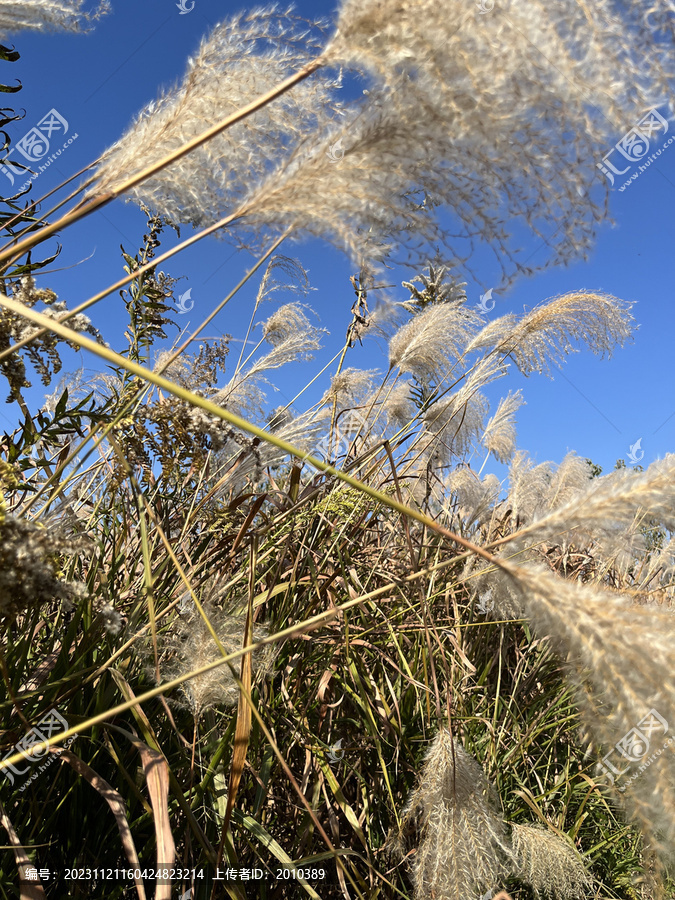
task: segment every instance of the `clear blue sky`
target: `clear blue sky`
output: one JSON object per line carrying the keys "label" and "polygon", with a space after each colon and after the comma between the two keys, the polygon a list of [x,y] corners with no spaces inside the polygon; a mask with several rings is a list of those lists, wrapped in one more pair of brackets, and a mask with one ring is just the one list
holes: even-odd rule
{"label": "clear blue sky", "polygon": [[[675,142],[624,193],[614,190],[610,203],[617,227],[603,226],[590,260],[518,281],[507,294],[495,293],[496,306],[489,316],[521,311],[559,293],[582,288],[602,290],[634,303],[633,313],[640,326],[633,343],[605,361],[584,350],[572,356],[553,380],[535,375],[525,379],[516,372],[499,383],[498,395],[521,386],[527,403],[518,413],[518,444],[537,459],[558,461],[571,449],[608,469],[641,437],[645,465],[675,449],[674,308],[675,262]],[[3,103],[26,109],[26,119],[9,127],[14,143],[49,110],[55,107],[79,136],[36,182],[33,189],[37,197],[88,163],[122,134],[134,115],[164,87],[181,78],[188,58],[211,27],[246,4],[220,0],[196,0],[192,12],[181,15],[174,0],[112,0],[113,12],[98,22],[94,31],[86,35],[20,33],[10,38],[22,57],[16,64],[2,63],[3,82],[23,81],[22,92],[5,96]],[[42,280],[73,307],[122,275],[119,244],[134,253],[144,233],[145,217],[136,207],[119,201],[62,234],[64,249],[56,265],[69,268]],[[353,271],[346,257],[313,240],[284,251],[298,257],[309,271],[314,289],[310,300],[331,334],[324,354],[285,377],[271,403],[285,402],[342,345],[354,297],[348,278]],[[208,239],[163,266],[171,275],[183,277],[177,293],[191,288],[194,310],[178,320],[195,326],[232,287],[251,263],[251,258],[214,239]],[[250,311],[252,289],[242,292],[206,332],[242,336]],[[92,319],[115,348],[124,314],[121,299],[113,294],[92,311]],[[347,364],[366,367],[384,366],[381,350],[371,339],[351,353]],[[305,15],[334,18],[336,3],[302,0],[296,7]],[[8,429],[18,424],[18,407],[0,405],[0,427]],[[68,367],[98,365],[89,355],[70,356]],[[533,241],[531,264],[543,258],[544,249]],[[477,303],[482,289],[469,282],[469,301]],[[402,270],[393,280],[400,281],[410,275]],[[480,279],[490,285],[489,272]],[[28,393],[31,401],[42,391]]]}

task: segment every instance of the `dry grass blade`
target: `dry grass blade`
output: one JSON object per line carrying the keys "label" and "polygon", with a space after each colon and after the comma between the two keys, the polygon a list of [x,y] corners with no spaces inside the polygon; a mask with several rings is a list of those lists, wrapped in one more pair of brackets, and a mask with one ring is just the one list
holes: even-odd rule
{"label": "dry grass blade", "polygon": [[16,864],[18,868],[21,884],[20,900],[46,900],[46,895],[40,881],[34,882],[26,880],[26,869],[31,866],[31,862],[1,802],[0,803],[0,820],[8,835]]}
{"label": "dry grass blade", "polygon": [[[244,769],[251,731],[252,715],[249,701],[252,679],[252,654],[248,653],[242,658],[240,675],[242,687],[239,696],[236,725],[226,811],[223,823],[223,839],[227,833],[238,789]],[[253,599],[255,591],[255,564],[256,554],[254,550],[251,557],[250,571],[249,600],[243,638],[244,647],[253,643]]]}
{"label": "dry grass blade", "polygon": [[108,804],[115,818],[124,851],[130,866],[134,871],[134,880],[139,900],[147,900],[143,880],[135,873],[140,871],[140,863],[131,831],[126,817],[124,800],[114,788],[70,750],[49,748],[52,753],[58,754],[60,758],[66,762],[96,790]]}
{"label": "dry grass blade", "polygon": [[[132,741],[140,753],[154,817],[154,824],[157,848],[156,853],[157,869],[172,869],[175,859],[175,846],[171,829],[168,805],[169,781],[169,768],[163,754],[150,748],[142,741],[136,739]],[[172,885],[158,875],[155,900],[171,900]]]}

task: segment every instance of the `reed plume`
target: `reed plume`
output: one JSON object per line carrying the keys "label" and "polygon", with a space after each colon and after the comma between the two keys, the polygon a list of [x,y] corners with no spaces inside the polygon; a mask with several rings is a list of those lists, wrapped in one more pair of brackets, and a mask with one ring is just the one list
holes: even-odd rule
{"label": "reed plume", "polygon": [[455,900],[478,895],[496,884],[508,871],[505,861],[510,856],[504,823],[494,809],[495,796],[479,764],[452,737],[446,729],[442,729],[433,741],[428,751],[418,786],[412,794],[402,819],[401,832],[415,827],[419,834],[419,842],[412,866],[416,900],[433,896],[440,900]]}
{"label": "reed plume", "polygon": [[[124,136],[105,153],[89,196],[115,191],[129,176],[157,162],[233,112],[261,96],[317,55],[319,29],[283,10],[272,7],[239,14],[216,26],[190,60],[183,81],[144,108]],[[337,113],[333,79],[320,77],[301,84],[157,174],[130,191],[132,198],[162,212],[173,221],[205,226],[236,210],[254,185],[278,165],[280,159],[314,128],[318,117],[332,119]]]}
{"label": "reed plume", "polygon": [[550,374],[550,364],[559,365],[565,356],[576,350],[573,342],[584,342],[597,356],[611,355],[616,346],[622,346],[631,337],[634,319],[628,311],[631,306],[609,295],[589,292],[573,292],[552,299],[519,318],[512,313],[492,321],[479,332],[467,347],[467,352],[486,347],[494,348],[498,353],[509,356],[523,374],[527,375],[535,371],[544,374]]}
{"label": "reed plume", "polygon": [[457,514],[468,528],[475,522],[481,524],[490,518],[500,495],[501,484],[497,476],[491,473],[482,478],[467,466],[460,466],[452,471],[445,480],[445,486],[452,499],[446,502],[446,510],[455,502]]}
{"label": "reed plume", "polygon": [[[221,657],[222,653],[202,615],[194,606],[190,611],[178,616],[161,640],[161,650],[160,667],[164,678],[174,678],[215,661]],[[197,720],[206,709],[222,706],[229,707],[236,705],[239,695],[239,688],[229,666],[225,665],[200,675],[195,676],[182,684],[181,689],[184,701]],[[232,653],[242,648],[246,616],[241,614],[223,609],[208,601],[203,604],[204,612],[226,654]],[[267,647],[252,654],[254,669],[259,675],[264,674],[273,656]],[[253,631],[253,641],[257,642],[269,632],[264,626],[254,626]]]}
{"label": "reed plume", "polygon": [[[597,164],[627,128],[641,120],[647,109],[657,106],[673,108],[675,65],[671,51],[674,29],[669,0],[651,2],[603,0],[590,6],[569,0],[554,4],[539,0],[524,6],[515,0],[495,4],[488,15],[480,15],[475,6],[454,0],[439,5],[430,0],[343,0],[336,35],[326,51],[327,58],[368,72],[418,106],[421,120],[431,116],[444,124],[448,135],[444,159],[457,168],[460,191],[455,207],[471,205],[463,189],[476,173],[483,180],[480,208],[489,205],[493,215],[482,233],[491,244],[510,239],[514,219],[522,220],[548,244],[559,261],[587,251],[602,210],[588,199],[599,186]],[[555,229],[546,220],[545,209],[554,210]],[[471,222],[478,227],[480,211]]]}
{"label": "reed plume", "polygon": [[45,31],[62,30],[77,32],[82,31],[87,23],[108,12],[110,8],[109,0],[100,0],[96,9],[89,12],[83,10],[84,0],[0,0],[0,38],[25,30]]}
{"label": "reed plume", "polygon": [[[565,457],[568,461],[562,474],[556,479],[550,476],[546,489],[536,486],[542,502],[529,510],[532,520],[523,535],[517,538],[519,543],[552,539],[564,533],[566,540],[581,546],[592,544],[608,555],[644,552],[644,538],[637,529],[642,520],[650,517],[671,532],[675,529],[675,454],[668,454],[664,459],[655,461],[643,472],[622,469],[591,481],[588,463],[572,455]],[[523,471],[516,492],[523,490],[531,476]]]}
{"label": "reed plume", "polygon": [[485,890],[491,891],[505,878],[513,876],[530,884],[538,895],[540,891],[559,900],[581,900],[588,895],[593,883],[579,857],[567,843],[551,831],[531,826],[513,825],[510,834],[497,808],[497,795],[478,762],[454,741],[448,729],[442,729],[430,745],[418,783],[403,814],[398,840],[399,848],[404,847],[412,831],[417,833],[417,849],[411,865],[416,900],[433,897],[437,900],[463,900],[468,897],[478,897]]}
{"label": "reed plume", "polygon": [[499,462],[506,463],[510,461],[515,451],[516,436],[515,415],[520,406],[525,402],[520,391],[516,391],[514,395],[510,393],[500,401],[496,411],[486,424],[481,440],[483,445]]}
{"label": "reed plume", "polygon": [[443,378],[450,368],[452,363],[461,353],[480,320],[478,314],[460,304],[450,303],[433,304],[406,323],[392,338],[389,344],[389,366],[413,375],[422,382]]}
{"label": "reed plume", "polygon": [[[529,564],[513,571],[511,575],[493,572],[490,583],[497,596],[517,596],[523,612],[541,639],[547,635],[578,690],[577,694],[587,728],[598,747],[603,747],[609,761],[601,770],[597,782],[613,788],[642,831],[646,847],[664,862],[671,860],[675,841],[675,755],[662,747],[669,724],[675,721],[675,686],[668,674],[675,664],[675,648],[671,637],[675,619],[671,611],[635,605],[626,597],[594,585],[576,583]],[[639,736],[640,725],[647,737]]]}
{"label": "reed plume", "polygon": [[575,900],[590,896],[592,880],[575,850],[557,835],[541,827],[513,824],[511,835],[512,847],[515,860],[514,873],[516,877],[530,884],[538,896],[543,895],[551,896],[557,900]]}

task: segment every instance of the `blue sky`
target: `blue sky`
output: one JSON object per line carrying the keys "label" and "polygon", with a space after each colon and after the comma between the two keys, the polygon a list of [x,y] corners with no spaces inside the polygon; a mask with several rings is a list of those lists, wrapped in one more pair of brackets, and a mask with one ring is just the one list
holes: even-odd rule
{"label": "blue sky", "polygon": [[[495,307],[488,316],[517,312],[563,292],[580,289],[602,290],[635,304],[632,311],[639,325],[634,342],[619,350],[611,360],[597,358],[583,348],[551,379],[535,375],[525,378],[515,371],[490,394],[492,400],[521,386],[527,404],[518,412],[518,445],[538,460],[558,461],[571,449],[608,469],[640,438],[644,465],[675,449],[675,400],[672,345],[675,332],[675,228],[671,211],[675,202],[675,141],[624,192],[612,191],[611,210],[617,226],[603,225],[589,260],[520,280],[506,293],[494,292]],[[112,0],[113,13],[100,20],[88,35],[20,33],[10,39],[22,57],[16,64],[2,63],[2,82],[22,81],[23,91],[2,101],[26,111],[25,119],[9,127],[14,144],[51,109],[56,109],[77,138],[35,183],[34,192],[38,197],[92,160],[123,133],[133,116],[164,87],[181,79],[188,58],[211,27],[246,4],[217,0],[195,0],[191,13],[181,15],[176,0]],[[134,253],[145,230],[145,216],[135,207],[118,201],[62,233],[63,250],[56,267],[66,267],[42,280],[73,307],[122,274],[119,244]],[[279,394],[269,396],[273,406],[286,401],[341,347],[354,298],[349,278],[353,270],[347,258],[316,240],[282,249],[307,267],[314,289],[309,299],[330,333],[325,352],[282,378]],[[228,292],[253,261],[216,239],[207,239],[164,265],[165,271],[181,279],[177,294],[190,288],[195,307],[178,322],[195,326]],[[241,292],[205,333],[244,335],[255,285]],[[112,295],[92,311],[92,319],[117,350],[124,313],[120,296]],[[359,367],[384,367],[383,349],[370,339],[349,353],[347,364]],[[302,14],[335,18],[335,3],[304,0],[296,5]],[[0,404],[0,428],[11,429],[18,423],[18,407]],[[68,357],[68,368],[98,366],[86,353]],[[543,260],[544,248],[532,241],[530,263]],[[484,288],[468,283],[469,302],[477,303]],[[410,274],[401,269],[391,280],[399,283]],[[41,389],[27,393],[33,409]],[[0,173],[0,182],[7,195],[9,184]],[[480,279],[490,285],[488,271]]]}

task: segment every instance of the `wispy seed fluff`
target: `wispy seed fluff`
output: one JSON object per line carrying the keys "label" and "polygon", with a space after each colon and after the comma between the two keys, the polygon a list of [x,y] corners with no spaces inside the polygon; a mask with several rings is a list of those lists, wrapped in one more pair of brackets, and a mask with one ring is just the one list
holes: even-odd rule
{"label": "wispy seed fluff", "polygon": [[535,371],[549,375],[551,363],[559,365],[564,357],[577,350],[573,342],[584,343],[597,355],[610,355],[617,345],[622,346],[632,335],[634,318],[628,311],[631,306],[610,295],[581,291],[558,296],[520,317],[510,314],[492,321],[476,335],[467,348],[467,352],[487,347],[494,348],[498,354],[510,357],[525,376]]}
{"label": "wispy seed fluff", "polygon": [[263,337],[271,346],[277,347],[298,333],[308,331],[311,327],[308,319],[299,303],[289,303],[282,306],[266,320],[262,324]]}
{"label": "wispy seed fluff", "polygon": [[411,395],[411,383],[408,381],[398,381],[394,386],[386,395],[383,402],[383,410],[391,423],[399,428],[410,424],[417,414],[418,410],[413,401]]}
{"label": "wispy seed fluff", "polygon": [[336,403],[338,408],[341,409],[361,403],[365,395],[372,391],[374,378],[377,374],[377,370],[363,370],[350,367],[338,373],[332,378],[330,388],[324,393],[321,403]]}
{"label": "wispy seed fluff", "polygon": [[514,395],[510,393],[500,401],[498,408],[485,427],[481,440],[484,447],[501,463],[508,463],[515,451],[516,436],[515,419],[515,414],[521,405],[525,402],[519,389]]}
{"label": "wispy seed fluff", "polygon": [[478,314],[459,304],[441,303],[432,305],[409,321],[394,335],[389,344],[389,363],[391,367],[413,375],[420,380],[428,382],[446,375],[452,363],[459,355],[480,321]]}
{"label": "wispy seed fluff", "polygon": [[415,890],[415,900],[462,900],[479,897],[484,890],[492,891],[507,877],[514,876],[557,900],[581,900],[588,896],[593,883],[578,855],[566,842],[551,831],[531,826],[513,825],[510,838],[505,823],[496,809],[497,796],[478,763],[444,728],[430,745],[418,786],[411,797],[402,819],[399,841],[404,842],[411,832],[416,831],[418,844],[411,866]]}
{"label": "wispy seed fluff", "polygon": [[620,561],[630,551],[634,557],[644,549],[644,537],[639,528],[645,517],[653,519],[672,533],[675,529],[675,453],[653,463],[643,472],[620,470],[591,480],[589,462],[569,453],[554,475],[549,472],[543,485],[541,478],[535,477],[536,469],[530,471],[525,457],[517,455],[513,465],[514,477],[508,501],[522,512],[524,498],[532,521],[522,541],[561,540],[560,535],[579,546],[592,544],[606,556],[618,556]]}
{"label": "wispy seed fluff", "polygon": [[[444,244],[466,260],[479,239],[492,248],[504,269],[528,268],[511,236],[524,225],[546,243],[558,263],[586,252],[605,208],[590,199],[607,184],[595,165],[620,137],[612,123],[638,121],[650,107],[672,101],[675,63],[664,35],[672,35],[669,0],[651,2],[603,0],[593,4],[503,1],[487,15],[461,0],[347,0],[342,4],[336,36],[321,59],[330,65],[368,71],[375,83],[342,121],[330,71],[325,68],[134,191],[133,195],[178,221],[204,225],[236,209],[251,241],[288,227],[330,240],[356,257],[384,255],[402,249],[419,254],[424,243]],[[322,52],[313,30],[304,46],[301,31],[289,17],[258,10],[217,27],[191,63],[184,83],[147,108],[125,137],[106,156],[95,192],[116,188],[125,177],[184,144],[229,111],[245,106]],[[433,213],[443,207],[451,213],[451,225]]]}
{"label": "wispy seed fluff", "polygon": [[[456,0],[343,0],[337,34],[327,50],[328,59],[371,72],[375,78],[405,91],[419,110],[420,122],[432,111],[446,131],[447,159],[455,170],[459,190],[456,207],[468,206],[465,190],[474,172],[484,180],[481,197],[491,205],[493,216],[483,234],[488,241],[510,236],[515,219],[523,220],[564,257],[585,251],[594,231],[588,192],[607,183],[595,166],[631,125],[637,124],[651,107],[660,106],[665,117],[672,113],[675,61],[672,52],[675,28],[671,1],[599,0],[593,3],[502,0],[482,16],[477,4]],[[558,210],[552,220],[546,221],[545,209]]]}
{"label": "wispy seed fluff", "polygon": [[[162,677],[168,679],[179,677],[222,658],[222,654],[206,623],[197,609],[193,607],[189,614],[175,619],[170,631],[161,640],[162,658],[160,662]],[[183,683],[180,689],[185,703],[197,719],[208,708],[234,705],[238,702],[239,689],[229,666],[225,664],[206,673],[195,676]],[[205,613],[227,655],[242,648],[246,615],[232,614],[209,603],[203,605]],[[269,647],[253,653],[253,669],[261,675],[267,671],[272,659],[272,652]],[[253,641],[257,642],[267,635],[267,629],[261,626],[253,628]],[[239,660],[232,664],[237,674],[241,664]]]}
{"label": "wispy seed fluff", "polygon": [[574,900],[588,896],[592,885],[592,880],[575,850],[556,835],[542,827],[523,825],[513,825],[511,838],[515,861],[514,873],[518,878],[527,882],[533,887],[537,895],[551,896],[556,900]]}
{"label": "wispy seed fluff", "polygon": [[[652,709],[667,723],[675,722],[675,685],[670,675],[675,666],[675,645],[672,639],[675,614],[658,608],[636,606],[628,598],[594,586],[571,582],[542,569],[529,566],[512,571],[512,577],[493,571],[489,581],[496,594],[502,595],[505,583],[520,596],[523,611],[540,639],[549,636],[551,643],[578,689],[577,695],[587,727],[609,762],[602,768],[598,768],[597,782],[616,792],[616,798],[624,801],[629,812],[642,830],[645,846],[658,853],[663,861],[671,860],[675,843],[675,755],[663,745],[667,736],[655,716],[649,717]],[[649,737],[649,753],[643,758],[633,730],[640,729],[640,722]],[[624,774],[611,783],[608,774],[610,765]],[[619,742],[633,762],[615,748]],[[640,769],[639,777],[628,783]]]}
{"label": "wispy seed fluff", "polygon": [[466,466],[461,466],[452,471],[448,476],[445,483],[447,489],[453,496],[453,500],[457,507],[457,512],[467,526],[471,525],[474,521],[480,524],[490,517],[501,492],[501,484],[496,475],[490,473],[483,479],[476,473]]}
{"label": "wispy seed fluff", "polygon": [[85,24],[110,11],[109,0],[101,0],[96,9],[89,12],[83,10],[84,0],[0,0],[0,38],[23,30],[50,31],[63,30],[75,32],[84,30]]}
{"label": "wispy seed fluff", "polygon": [[[273,8],[243,12],[216,26],[190,61],[182,84],[167,91],[143,110],[128,131],[104,156],[92,194],[113,190],[131,175],[151,165],[218,122],[263,95],[317,55],[319,30],[287,12]],[[330,120],[335,113],[333,80],[320,77],[302,83],[134,189],[130,196],[167,215],[176,222],[205,226],[235,210],[265,173],[277,167],[280,159],[315,127],[317,116]]]}
{"label": "wispy seed fluff", "polygon": [[479,897],[481,893],[494,887],[508,872],[505,862],[510,856],[504,823],[494,809],[495,796],[479,764],[452,737],[446,729],[442,729],[430,746],[417,788],[412,794],[402,820],[401,832],[415,828],[419,837],[418,849],[413,858],[412,869],[416,900],[434,897],[438,900],[464,900],[468,897]]}

